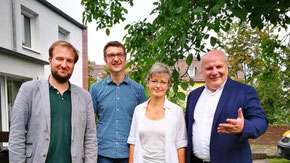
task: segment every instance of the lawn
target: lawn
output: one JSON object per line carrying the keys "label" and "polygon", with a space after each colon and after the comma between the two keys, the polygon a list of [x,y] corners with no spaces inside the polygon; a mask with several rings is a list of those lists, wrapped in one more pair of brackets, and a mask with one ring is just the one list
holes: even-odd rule
{"label": "lawn", "polygon": [[268,159],[266,160],[270,163],[290,163],[290,160],[289,160],[282,158],[270,158],[272,159]]}

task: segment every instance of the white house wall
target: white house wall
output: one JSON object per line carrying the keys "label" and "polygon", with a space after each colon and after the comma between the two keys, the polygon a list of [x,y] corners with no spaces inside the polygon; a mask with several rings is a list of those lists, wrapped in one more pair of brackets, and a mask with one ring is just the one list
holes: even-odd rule
{"label": "white house wall", "polygon": [[12,37],[13,39],[12,32],[12,15],[11,6],[11,2],[7,0],[1,0],[0,11],[0,46],[3,47],[10,49],[14,48],[13,47],[13,42]]}
{"label": "white house wall", "polygon": [[[67,39],[67,41],[71,43],[79,52],[79,60],[76,65],[72,76],[70,80],[72,83],[76,84],[81,87],[83,86],[82,79],[82,48],[82,29],[73,24],[53,11],[42,4],[34,0],[17,0],[15,4],[16,8],[16,13],[17,31],[20,31],[21,31],[20,27],[21,4],[22,5],[29,9],[38,14],[35,24],[36,28],[35,35],[35,39],[34,43],[35,47],[30,48],[38,53],[22,48],[21,38],[17,40],[17,48],[20,53],[24,53],[29,55],[33,57],[48,61],[48,49],[52,43],[58,40],[58,31],[60,26],[69,32]],[[50,66],[45,66],[44,74],[43,77],[46,78],[50,75]],[[21,37],[21,33],[19,32],[17,34],[17,38]]]}
{"label": "white house wall", "polygon": [[0,53],[0,72],[7,74],[11,76],[17,77],[19,78],[20,77],[24,79],[34,79],[34,80],[42,78],[44,73],[43,65],[36,63],[32,61],[26,60],[20,59],[22,58],[11,56],[6,55],[8,54],[3,55],[3,53]]}

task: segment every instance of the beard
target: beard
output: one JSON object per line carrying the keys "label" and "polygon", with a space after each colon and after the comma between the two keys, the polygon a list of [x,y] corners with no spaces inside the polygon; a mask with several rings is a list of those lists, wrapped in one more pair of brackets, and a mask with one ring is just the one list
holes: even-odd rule
{"label": "beard", "polygon": [[72,74],[67,74],[69,75],[65,76],[64,77],[59,75],[57,71],[55,71],[51,70],[51,75],[54,77],[52,78],[56,78],[54,79],[56,80],[60,83],[66,83],[70,78]]}

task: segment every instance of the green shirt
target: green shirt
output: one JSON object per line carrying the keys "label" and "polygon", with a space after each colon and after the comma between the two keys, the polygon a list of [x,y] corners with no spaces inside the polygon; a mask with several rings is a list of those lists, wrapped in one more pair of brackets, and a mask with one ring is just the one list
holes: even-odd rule
{"label": "green shirt", "polygon": [[46,163],[53,163],[57,162],[62,163],[71,163],[71,108],[71,96],[70,85],[69,87],[63,94],[63,96],[59,93],[60,92],[49,83],[50,108],[51,112],[51,120],[50,141],[49,148],[46,160]]}

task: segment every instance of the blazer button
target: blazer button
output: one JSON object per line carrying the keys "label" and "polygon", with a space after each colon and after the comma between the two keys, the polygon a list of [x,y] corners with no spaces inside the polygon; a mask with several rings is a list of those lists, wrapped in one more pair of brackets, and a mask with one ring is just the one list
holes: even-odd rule
{"label": "blazer button", "polygon": [[42,157],[46,157],[46,154],[43,154]]}

